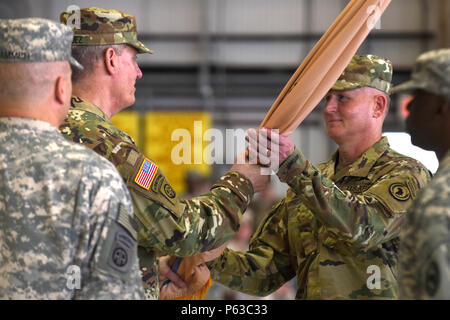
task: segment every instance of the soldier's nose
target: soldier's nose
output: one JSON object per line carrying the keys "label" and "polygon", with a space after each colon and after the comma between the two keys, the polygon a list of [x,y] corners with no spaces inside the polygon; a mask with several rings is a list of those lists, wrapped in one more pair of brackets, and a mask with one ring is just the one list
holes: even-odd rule
{"label": "soldier's nose", "polygon": [[326,103],[324,109],[324,113],[331,113],[336,112],[337,108],[337,104],[334,98],[332,97],[330,97]]}

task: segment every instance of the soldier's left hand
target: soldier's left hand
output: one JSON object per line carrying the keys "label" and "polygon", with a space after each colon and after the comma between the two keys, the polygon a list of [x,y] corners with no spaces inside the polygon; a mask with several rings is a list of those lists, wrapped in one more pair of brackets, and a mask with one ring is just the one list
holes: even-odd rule
{"label": "soldier's left hand", "polygon": [[266,174],[262,174],[261,166],[256,164],[257,163],[251,164],[247,160],[246,150],[236,156],[235,162],[230,171],[235,171],[243,175],[248,179],[249,179],[252,184],[255,193],[263,191],[270,183],[270,177]]}
{"label": "soldier's left hand", "polygon": [[171,257],[168,254],[167,256],[163,256],[159,258],[159,267],[160,279],[160,283],[164,283],[164,280],[167,279],[174,283],[178,288],[186,288],[186,285],[182,278],[178,276],[175,272],[171,270],[171,266],[169,265],[169,261]]}

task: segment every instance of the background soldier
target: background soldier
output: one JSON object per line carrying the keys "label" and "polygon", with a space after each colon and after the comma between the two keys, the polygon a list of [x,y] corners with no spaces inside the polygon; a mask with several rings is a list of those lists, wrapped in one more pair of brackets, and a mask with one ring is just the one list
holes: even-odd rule
{"label": "background soldier", "polygon": [[[87,146],[114,163],[126,183],[132,197],[138,228],[139,258],[145,286],[148,298],[159,298],[159,292],[157,255],[168,254],[175,256],[189,256],[218,247],[231,238],[238,227],[241,216],[250,202],[255,191],[259,190],[268,183],[268,176],[260,176],[260,168],[255,165],[234,165],[231,171],[223,176],[211,189],[210,193],[188,200],[179,200],[175,192],[158,166],[141,152],[130,137],[113,125],[109,118],[119,111],[133,104],[135,100],[135,80],[143,76],[136,61],[137,53],[153,53],[138,40],[135,17],[119,10],[107,10],[93,7],[80,10],[80,28],[75,30],[72,53],[86,69],[82,72],[74,71],[73,78],[74,84],[70,112],[60,128],[61,132],[69,139]],[[67,23],[71,14],[63,11],[60,22]]]}
{"label": "background soldier", "polygon": [[82,68],[71,56],[70,49],[73,33],[69,27],[45,19],[32,18],[13,20],[0,20],[0,246],[0,299],[138,299],[144,297],[137,261],[136,231],[133,227],[131,199],[121,178],[112,165],[87,148],[68,142],[60,133],[57,128],[67,113],[71,92],[71,69],[68,61],[76,67]]}
{"label": "background soldier", "polygon": [[411,207],[401,234],[401,243],[399,259],[399,282],[401,298],[408,299],[450,299],[450,159],[450,49],[442,49],[425,53],[417,59],[412,76],[412,80],[394,88],[395,92],[413,92],[413,101],[408,105],[409,115],[406,122],[408,131],[414,144],[425,149],[435,151],[440,161],[440,166],[433,179],[421,192],[419,197]]}
{"label": "background soldier", "polygon": [[[324,115],[328,136],[338,144],[339,148],[328,161],[315,168],[297,148],[293,153],[286,152],[295,148],[289,138],[280,136],[280,168],[277,174],[281,181],[288,183],[290,187],[285,198],[272,208],[252,238],[247,252],[226,250],[223,255],[209,264],[214,280],[245,293],[264,296],[274,291],[296,275],[298,287],[296,299],[381,299],[396,298],[398,294],[396,276],[398,233],[406,211],[419,189],[429,180],[429,172],[417,161],[399,154],[390,148],[386,137],[381,136],[383,121],[388,111],[390,82],[392,77],[392,67],[390,61],[371,55],[356,55],[326,96]],[[368,281],[374,266],[379,272],[378,281]],[[263,145],[259,145],[259,157],[267,156],[268,151]],[[251,141],[256,139],[249,134]]]}

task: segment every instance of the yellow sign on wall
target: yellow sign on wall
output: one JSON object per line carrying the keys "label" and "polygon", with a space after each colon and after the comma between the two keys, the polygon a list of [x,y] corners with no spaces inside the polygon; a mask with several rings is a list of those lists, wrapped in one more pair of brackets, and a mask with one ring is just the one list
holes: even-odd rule
{"label": "yellow sign on wall", "polygon": [[212,119],[210,114],[206,112],[147,112],[144,117],[144,121],[140,121],[143,114],[133,111],[121,111],[113,117],[111,119],[115,126],[129,135],[133,138],[136,144],[145,155],[155,161],[162,170],[169,180],[171,184],[178,194],[186,192],[185,178],[188,171],[195,170],[205,177],[211,174],[210,160],[204,158],[208,156],[203,154],[209,142],[203,140],[205,131],[211,128]]}
{"label": "yellow sign on wall", "polygon": [[161,168],[178,194],[184,193],[186,188],[185,183],[185,177],[188,171],[194,170],[206,177],[211,174],[211,167],[207,163],[209,159],[204,159],[203,152],[208,143],[203,143],[203,136],[205,131],[211,128],[211,115],[206,112],[148,112],[145,116],[145,154],[156,162]]}
{"label": "yellow sign on wall", "polygon": [[126,133],[132,137],[135,142],[137,146],[140,146],[140,129],[141,129],[139,124],[140,120],[140,113],[133,111],[121,111],[112,117],[111,120],[115,126]]}

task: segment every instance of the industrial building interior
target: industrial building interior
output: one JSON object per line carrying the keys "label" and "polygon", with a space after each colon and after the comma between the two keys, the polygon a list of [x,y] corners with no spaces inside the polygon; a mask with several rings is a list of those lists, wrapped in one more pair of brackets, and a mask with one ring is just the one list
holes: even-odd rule
{"label": "industrial building interior", "polygon": [[[176,165],[171,161],[170,152],[176,142],[171,140],[171,133],[176,128],[184,128],[193,133],[193,121],[203,121],[202,132],[210,128],[218,129],[224,136],[227,129],[240,129],[257,128],[286,83],[305,57],[347,4],[349,0],[133,0],[129,1],[111,0],[18,0],[12,1],[0,0],[0,18],[41,17],[57,21],[61,12],[72,6],[120,9],[136,16],[139,38],[154,54],[139,55],[138,62],[144,76],[136,82],[136,103],[116,117],[116,122],[130,134],[149,157],[160,163],[179,194],[194,193],[187,189],[186,177],[191,171],[199,174],[199,178],[212,183],[232,166],[225,159],[225,154],[235,152],[233,144],[227,143],[223,152],[224,162],[217,164]],[[450,0],[393,0],[358,52],[362,54],[369,53],[388,58],[394,65],[393,85],[409,80],[414,61],[422,53],[431,49],[450,47]],[[314,164],[326,161],[337,146],[327,137],[319,104],[292,135],[293,141]],[[392,133],[392,145],[397,134],[404,134],[405,96],[393,95],[390,109],[383,131]],[[273,177],[272,184],[273,198],[282,197],[288,188]],[[424,151],[422,160],[433,172],[438,167],[434,153]],[[290,299],[290,291],[286,291],[273,299]],[[228,292],[228,298],[242,298],[238,294]],[[406,145],[405,139],[397,143],[399,148]],[[205,138],[200,148],[204,149],[208,143]],[[411,156],[418,156],[415,148]]]}

